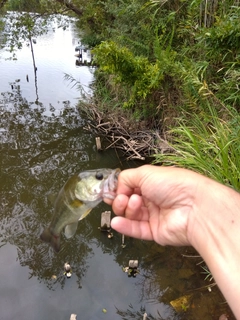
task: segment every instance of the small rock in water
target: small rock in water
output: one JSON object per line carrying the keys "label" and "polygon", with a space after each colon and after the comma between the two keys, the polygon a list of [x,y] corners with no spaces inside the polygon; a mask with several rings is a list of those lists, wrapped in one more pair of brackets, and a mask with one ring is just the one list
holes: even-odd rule
{"label": "small rock in water", "polygon": [[70,278],[72,274],[71,271],[71,267],[69,263],[67,261],[64,265],[64,274],[68,277],[66,278]]}
{"label": "small rock in water", "polygon": [[70,319],[71,320],[77,320],[77,314],[71,314]]}

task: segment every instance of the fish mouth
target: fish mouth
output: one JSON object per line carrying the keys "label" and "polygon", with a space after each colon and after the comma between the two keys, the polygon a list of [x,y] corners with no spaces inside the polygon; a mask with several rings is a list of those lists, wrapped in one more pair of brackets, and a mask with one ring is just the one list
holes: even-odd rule
{"label": "fish mouth", "polygon": [[104,182],[103,186],[102,195],[103,198],[107,198],[112,200],[116,197],[116,193],[118,181],[118,177],[121,171],[118,167],[117,169],[113,170],[113,171]]}

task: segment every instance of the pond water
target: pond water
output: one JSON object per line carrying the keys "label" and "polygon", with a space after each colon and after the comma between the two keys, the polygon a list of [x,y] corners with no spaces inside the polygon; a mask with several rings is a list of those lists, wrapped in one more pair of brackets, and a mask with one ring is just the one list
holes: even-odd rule
{"label": "pond water", "polygon": [[[142,319],[145,311],[149,319],[217,319],[223,313],[230,312],[217,288],[213,287],[211,292],[202,287],[209,284],[204,278],[201,267],[196,265],[202,259],[198,258],[185,258],[183,254],[197,254],[190,248],[181,248],[161,247],[152,242],[147,242],[129,238],[125,239],[125,248],[122,247],[122,236],[113,231],[113,238],[109,239],[106,234],[99,231],[101,212],[111,209],[105,204],[98,205],[88,217],[80,222],[75,236],[68,240],[62,236],[62,250],[57,254],[46,244],[41,242],[39,236],[44,227],[50,223],[53,208],[50,198],[58,192],[66,180],[72,175],[83,170],[104,167],[123,169],[140,164],[127,162],[112,150],[98,153],[95,146],[95,136],[84,129],[86,121],[76,108],[76,103],[81,97],[76,87],[72,88],[64,79],[64,73],[68,73],[83,85],[86,91],[90,92],[89,86],[93,78],[93,69],[83,66],[77,67],[74,47],[78,44],[79,38],[73,25],[66,30],[58,29],[38,38],[34,48],[37,67],[37,86],[34,77],[30,47],[25,47],[17,53],[17,60],[4,60],[10,55],[5,50],[0,51],[0,172],[1,195],[0,208],[0,320],[52,319],[67,320],[73,312],[78,315],[78,319]],[[123,271],[130,259],[139,260],[139,272],[136,277],[130,277]],[[181,311],[176,311],[169,302],[187,295],[191,297],[189,305],[181,301]],[[64,274],[64,262],[70,262],[72,269],[72,278],[67,278]]]}

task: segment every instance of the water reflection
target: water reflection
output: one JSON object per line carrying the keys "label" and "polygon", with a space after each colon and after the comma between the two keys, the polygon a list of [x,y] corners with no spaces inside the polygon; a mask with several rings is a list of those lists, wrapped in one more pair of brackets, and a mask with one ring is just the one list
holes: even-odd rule
{"label": "water reflection", "polygon": [[[122,259],[121,254],[118,256],[120,242],[110,243],[106,236],[97,231],[97,236],[101,237],[103,241],[96,240],[96,232],[100,220],[93,216],[89,219],[84,219],[79,225],[77,235],[70,239],[62,241],[63,248],[57,256],[48,245],[40,241],[39,236],[43,228],[49,224],[53,208],[50,198],[57,193],[68,177],[79,171],[99,166],[95,159],[100,155],[93,151],[94,137],[83,130],[84,122],[76,108],[67,106],[60,116],[48,116],[44,115],[45,108],[40,104],[29,103],[21,95],[20,86],[14,85],[12,92],[3,94],[3,98],[0,103],[1,129],[0,133],[1,149],[1,201],[0,205],[1,213],[1,230],[0,239],[2,244],[9,243],[17,247],[18,257],[21,266],[29,266],[31,277],[37,277],[40,281],[44,281],[49,289],[54,289],[59,282],[63,288],[66,280],[63,274],[63,263],[70,260],[80,288],[81,280],[87,269],[86,261],[93,255],[92,245],[96,243],[98,247],[101,247],[103,252],[111,252],[117,256],[115,260]],[[98,210],[104,209],[103,203]],[[119,165],[115,160],[114,166]],[[56,279],[52,279],[53,273]],[[126,259],[131,258],[126,255]]]}
{"label": "water reflection", "polygon": [[[125,296],[130,297],[133,304],[140,300],[145,305],[149,298],[145,296],[142,286],[146,277],[144,269],[133,282],[121,270],[122,266],[127,265],[129,260],[133,258],[141,261],[144,254],[152,245],[156,249],[156,244],[145,243],[134,239],[126,239],[127,248],[121,250],[121,235],[114,233],[114,238],[110,239],[97,228],[100,224],[100,212],[110,208],[103,204],[94,209],[89,218],[81,221],[75,236],[68,240],[63,237],[61,251],[57,255],[48,244],[41,242],[39,236],[43,229],[49,224],[53,210],[51,199],[60,189],[68,177],[79,171],[101,166],[106,167],[115,167],[119,166],[118,158],[110,152],[100,154],[96,152],[94,137],[83,129],[85,121],[81,118],[77,109],[67,104],[63,112],[59,115],[46,116],[43,104],[30,103],[22,97],[20,84],[14,84],[12,90],[3,94],[0,100],[0,113],[1,177],[0,228],[0,241],[2,246],[12,244],[17,250],[17,258],[20,265],[28,268],[28,279],[38,279],[39,284],[43,284],[52,292],[59,292],[59,288],[68,290],[70,283],[64,274],[63,266],[66,261],[70,262],[73,273],[71,281],[75,281],[77,287],[71,287],[71,294],[78,296],[77,289],[83,290],[84,294],[95,297],[94,308],[88,307],[89,319],[92,311],[97,312],[94,316],[99,319],[99,298],[103,309],[105,303],[112,315],[117,313],[115,306],[126,308]],[[124,284],[119,292],[119,283]],[[88,304],[85,296],[83,304]],[[136,285],[142,289],[136,291]],[[29,290],[29,284],[25,291]]]}
{"label": "water reflection", "polygon": [[[56,192],[68,176],[80,170],[86,169],[89,165],[90,156],[87,147],[92,141],[92,137],[88,134],[84,133],[82,128],[83,122],[75,108],[66,107],[62,115],[49,117],[45,115],[43,105],[29,104],[21,95],[20,88],[16,84],[11,93],[5,93],[0,103],[1,121],[0,139],[1,143],[1,193],[1,231],[0,238],[2,243],[11,243],[18,247],[18,255],[21,265],[28,265],[31,270],[31,276],[36,276],[45,280],[49,288],[53,287],[50,273],[54,270],[62,286],[65,280],[62,271],[62,266],[59,262],[59,258],[48,247],[39,241],[39,234],[42,226],[49,222],[49,216],[52,211],[52,206],[47,199],[47,195]],[[69,241],[68,254],[63,250],[62,256],[70,261],[75,261],[75,265],[82,266],[78,270],[79,279],[86,268],[85,264],[86,256],[91,255],[91,249],[87,244],[90,226],[85,226],[82,233],[73,242]],[[76,257],[71,257],[71,246],[78,246],[81,250],[81,254]]]}
{"label": "water reflection", "polygon": [[[0,92],[5,92],[9,91],[14,83],[21,86],[22,96],[30,102],[43,103],[46,109],[45,114],[51,115],[51,108],[55,108],[55,115],[59,110],[63,110],[62,102],[76,103],[78,98],[81,96],[78,90],[67,83],[64,79],[64,74],[68,74],[81,83],[81,84],[87,92],[91,92],[89,85],[93,79],[93,69],[84,66],[76,67],[75,60],[75,48],[79,41],[79,32],[72,22],[66,30],[57,27],[57,23],[53,19],[52,24],[49,28],[48,33],[37,37],[36,42],[33,46],[37,69],[37,84],[32,62],[31,50],[27,44],[23,45],[22,49],[16,52],[16,60],[11,59],[12,55],[6,50],[0,50],[0,59],[1,81]],[[89,61],[90,57],[88,51],[84,55],[84,60]]]}

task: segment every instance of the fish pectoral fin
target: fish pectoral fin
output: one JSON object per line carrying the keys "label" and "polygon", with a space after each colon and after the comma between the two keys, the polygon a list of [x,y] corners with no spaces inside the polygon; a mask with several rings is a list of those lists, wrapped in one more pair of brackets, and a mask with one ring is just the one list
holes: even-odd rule
{"label": "fish pectoral fin", "polygon": [[79,219],[80,220],[84,219],[87,215],[91,212],[92,208],[88,209]]}
{"label": "fish pectoral fin", "polygon": [[77,229],[78,225],[78,222],[74,223],[71,224],[67,225],[66,224],[65,231],[65,235],[67,239],[71,238],[75,233]]}
{"label": "fish pectoral fin", "polygon": [[[67,239],[71,238],[75,233],[77,229],[78,225],[78,222],[77,222],[70,224],[66,225],[65,230],[65,235]],[[87,216],[90,212],[93,209],[91,208],[89,209],[81,216],[79,220],[81,220]]]}

